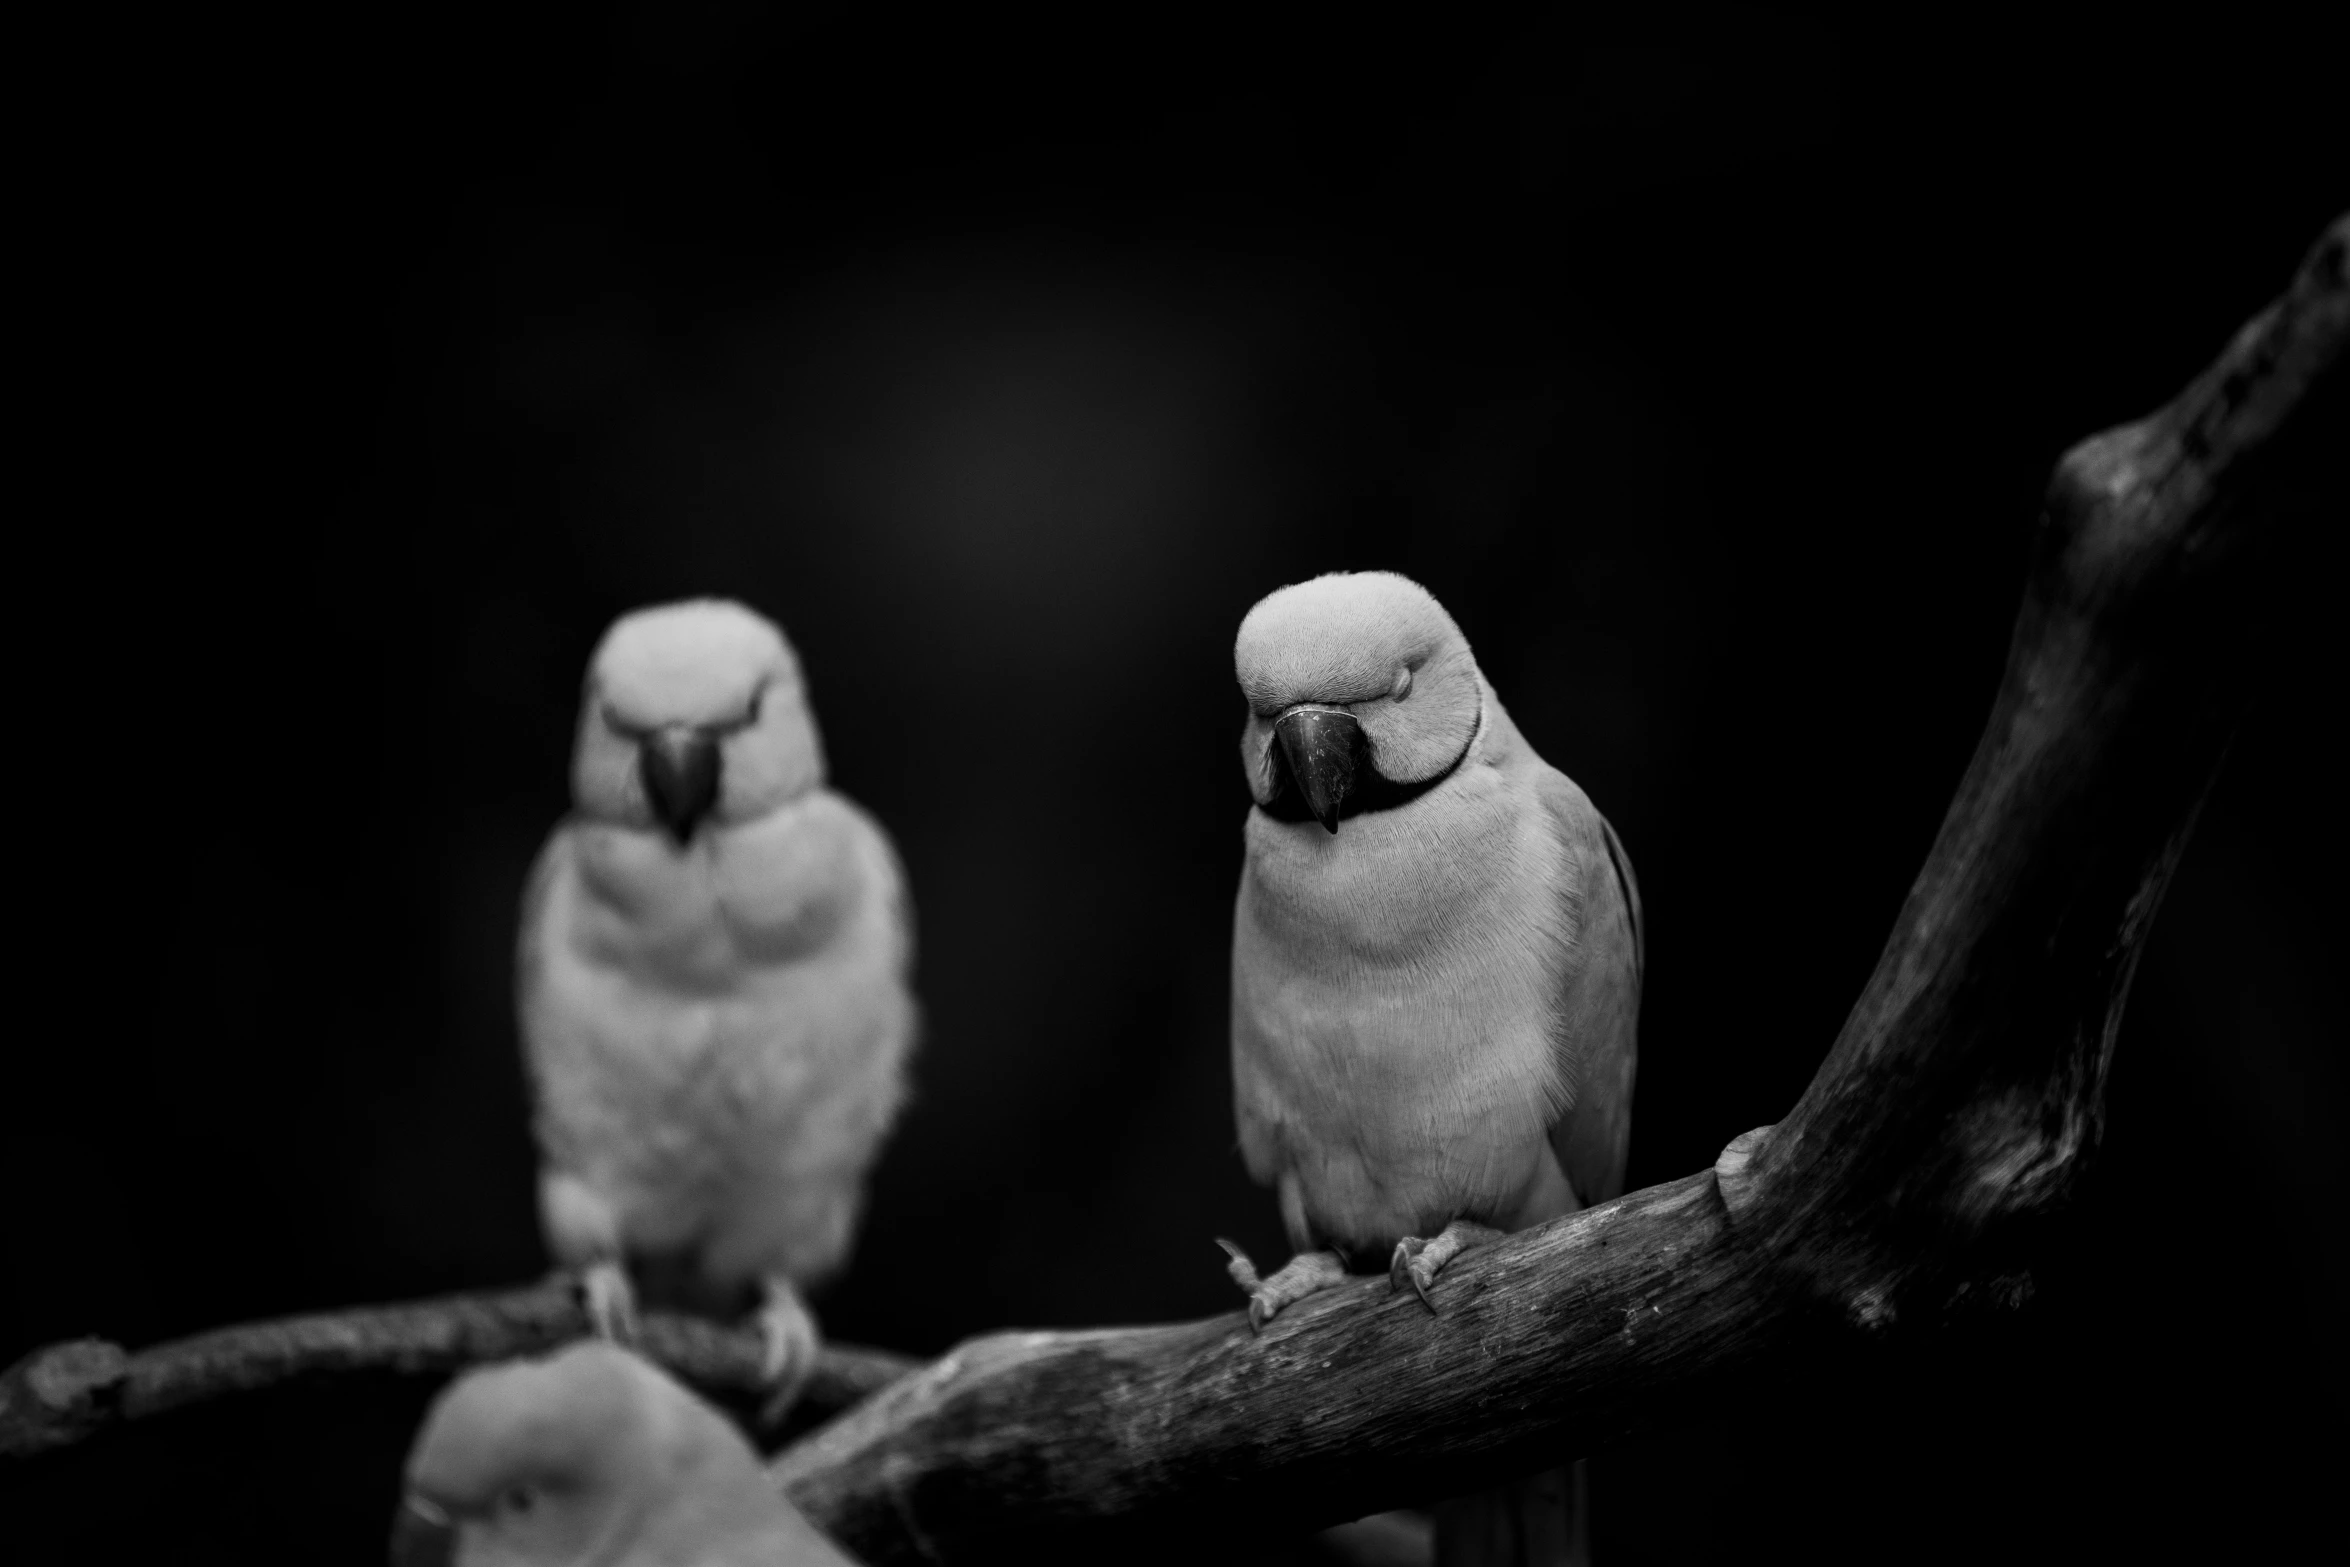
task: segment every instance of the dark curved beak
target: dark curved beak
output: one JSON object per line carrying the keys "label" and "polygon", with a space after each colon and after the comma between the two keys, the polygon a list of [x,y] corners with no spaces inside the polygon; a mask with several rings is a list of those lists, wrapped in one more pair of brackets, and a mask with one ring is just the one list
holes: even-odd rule
{"label": "dark curved beak", "polygon": [[1304,704],[1283,713],[1276,721],[1273,730],[1312,815],[1335,835],[1342,804],[1354,786],[1358,753],[1363,739],[1360,722],[1343,709]]}
{"label": "dark curved beak", "polygon": [[697,823],[715,804],[719,790],[721,761],[718,738],[701,727],[671,724],[647,733],[639,742],[639,772],[654,813],[680,846],[689,840]]}
{"label": "dark curved beak", "polygon": [[441,1509],[423,1498],[411,1494],[405,1497],[395,1515],[389,1550],[390,1567],[449,1567],[453,1563],[457,1538],[455,1527]]}

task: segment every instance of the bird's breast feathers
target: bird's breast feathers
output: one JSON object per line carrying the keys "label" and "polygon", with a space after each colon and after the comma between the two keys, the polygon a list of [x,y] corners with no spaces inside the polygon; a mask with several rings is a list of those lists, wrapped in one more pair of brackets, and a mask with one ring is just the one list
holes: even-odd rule
{"label": "bird's breast feathers", "polygon": [[681,853],[653,836],[577,824],[558,830],[525,930],[522,1020],[550,1156],[628,1206],[649,1204],[689,1214],[699,1185],[742,1179],[745,1160],[774,1165],[778,1177],[865,1158],[899,1100],[916,1018],[905,980],[908,945],[896,864],[879,832],[839,797],[820,796]]}
{"label": "bird's breast feathers", "polygon": [[1347,818],[1336,835],[1252,812],[1236,924],[1233,1001],[1235,1090],[1244,1154],[1260,1180],[1286,1168],[1299,1176],[1317,1227],[1350,1240],[1423,1232],[1414,1226],[1506,1206],[1536,1175],[1561,1098],[1554,1040],[1562,961],[1572,942],[1558,889],[1566,852],[1519,771],[1472,763],[1438,790],[1401,808]]}
{"label": "bird's breast feathers", "polygon": [[896,898],[896,871],[874,829],[841,797],[821,791],[749,823],[704,833],[680,850],[657,832],[587,822],[568,827],[581,895],[572,939],[584,957],[603,966],[627,969],[677,989],[733,990],[759,970],[821,955],[866,898],[877,891]]}

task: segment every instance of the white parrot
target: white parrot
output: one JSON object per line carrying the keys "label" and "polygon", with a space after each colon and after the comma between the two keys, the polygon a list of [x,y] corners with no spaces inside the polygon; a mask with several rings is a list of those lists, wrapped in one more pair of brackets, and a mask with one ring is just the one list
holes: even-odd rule
{"label": "white parrot", "polygon": [[657,1368],[612,1344],[586,1339],[548,1357],[473,1370],[444,1390],[428,1413],[410,1453],[390,1551],[393,1567],[562,1567],[593,1562],[604,1567],[855,1567],[854,1561],[807,1522],[775,1489],[750,1446],[724,1417]]}
{"label": "white parrot", "polygon": [[[1245,616],[1236,644],[1236,673],[1251,710],[1241,752],[1253,796],[1235,917],[1231,1049],[1240,1147],[1252,1177],[1275,1187],[1294,1258],[1268,1278],[1225,1242],[1254,1327],[1358,1265],[1383,1270],[1430,1306],[1438,1274],[1461,1250],[1620,1195],[1625,1170],[1644,956],[1639,893],[1623,846],[1581,789],[1533,752],[1488,687],[1460,630],[1427,590],[1393,573],[1336,574],[1277,590]],[[1439,1560],[1523,1559],[1532,1537],[1579,1532],[1578,1480],[1552,1474],[1438,1514]]]}
{"label": "white parrot", "polygon": [[636,1299],[729,1316],[759,1301],[776,1417],[795,1395],[816,1357],[816,1328],[799,1294],[845,1261],[861,1207],[864,1178],[902,1100],[918,1014],[907,984],[912,944],[902,873],[887,837],[865,812],[823,786],[823,756],[794,655],[774,625],[736,603],[704,599],[642,610],[616,621],[593,656],[582,703],[571,779],[575,811],[553,831],[529,882],[520,930],[518,1008],[541,1152],[541,1220],[550,1249],[561,1264],[582,1271],[591,1311],[607,1337],[632,1334]]}

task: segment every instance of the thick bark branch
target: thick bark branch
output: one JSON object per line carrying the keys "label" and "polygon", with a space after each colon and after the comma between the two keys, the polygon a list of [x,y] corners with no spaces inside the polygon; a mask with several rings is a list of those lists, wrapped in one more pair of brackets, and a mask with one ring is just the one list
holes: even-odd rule
{"label": "thick bark branch", "polygon": [[[828,1346],[805,1400],[817,1412],[859,1406],[776,1461],[776,1477],[812,1517],[875,1562],[945,1559],[1014,1547],[1027,1558],[1211,1534],[1234,1519],[1315,1525],[1489,1481],[1720,1401],[1748,1370],[1849,1339],[2021,1298],[2036,1228],[2066,1197],[2096,1143],[2111,1049],[2135,958],[2246,696],[2249,644],[2279,535],[2350,509],[2343,340],[2350,335],[2350,217],[2332,226],[2288,291],[2167,409],[2078,446],[2057,469],[2002,688],[1985,734],[1877,969],[1815,1080],[1785,1122],[1734,1139],[1711,1170],[1646,1190],[1465,1257],[1440,1282],[1438,1320],[1369,1279],[1306,1301],[1253,1339],[1239,1313],[1194,1324],[1083,1333],[1000,1334],[972,1341],[918,1375],[886,1352]],[[362,1370],[428,1375],[555,1346],[588,1328],[572,1291],[553,1285],[228,1328],[132,1354],[98,1339],[48,1347],[0,1374],[0,1456],[50,1450],[130,1419],[295,1379]],[[720,1401],[745,1405],[761,1391],[754,1335],[656,1313],[643,1324],[646,1353]]]}
{"label": "thick bark branch", "polygon": [[2097,1141],[2106,1069],[2135,958],[2246,697],[2251,636],[2279,539],[2323,507],[2334,526],[2350,511],[2342,342],[2350,334],[2349,217],[2329,229],[2287,294],[2245,328],[2207,372],[2155,416],[2083,443],[2058,465],[1999,695],[1985,734],[1876,970],[1814,1081],[1784,1122],[1734,1140],[1714,1167],[1475,1252],[1443,1275],[1437,1320],[1378,1279],[1314,1296],[1253,1339],[1239,1314],[1186,1325],[1078,1333],[999,1334],[970,1342],[786,1451],[775,1476],[812,1518],[872,1562],[1106,1553],[1254,1521],[1319,1525],[1532,1468],[1722,1399],[1757,1365],[2022,1297],[2035,1229],[2067,1196]]}
{"label": "thick bark branch", "polygon": [[[71,1444],[115,1425],[195,1403],[302,1379],[357,1371],[443,1376],[479,1362],[537,1353],[585,1335],[591,1325],[573,1290],[562,1283],[504,1292],[456,1295],[417,1302],[284,1319],[217,1330],[132,1353],[104,1340],[84,1339],[37,1350],[0,1375],[0,1456],[22,1456]],[[705,1394],[731,1404],[753,1405],[764,1392],[759,1335],[686,1316],[655,1312],[643,1316],[640,1349]],[[887,1352],[829,1343],[824,1349],[801,1402],[813,1414],[842,1410],[910,1371],[916,1362]]]}

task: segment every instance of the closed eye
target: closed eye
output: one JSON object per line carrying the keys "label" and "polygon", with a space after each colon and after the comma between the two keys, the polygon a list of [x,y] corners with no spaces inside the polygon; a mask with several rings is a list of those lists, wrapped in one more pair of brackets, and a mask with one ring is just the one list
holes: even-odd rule
{"label": "closed eye", "polygon": [[[751,695],[744,710],[738,716],[693,726],[706,733],[721,737],[755,726],[760,719],[768,683],[763,682]],[[600,717],[606,728],[615,735],[632,743],[640,742],[660,725],[634,723],[624,718],[607,702],[599,704]]]}
{"label": "closed eye", "polygon": [[768,683],[763,681],[751,694],[743,711],[733,718],[716,721],[699,726],[705,732],[718,737],[723,737],[756,726],[760,718]]}

